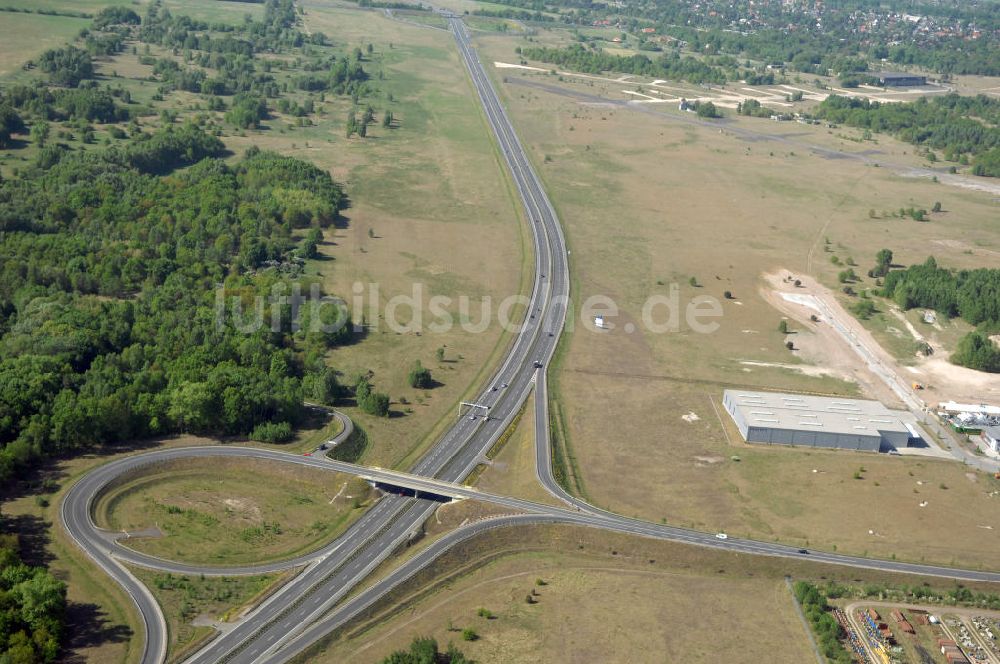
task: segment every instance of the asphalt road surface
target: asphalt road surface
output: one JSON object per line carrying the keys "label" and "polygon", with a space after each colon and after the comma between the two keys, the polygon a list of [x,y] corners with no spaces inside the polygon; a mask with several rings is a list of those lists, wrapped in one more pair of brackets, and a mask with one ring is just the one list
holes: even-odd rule
{"label": "asphalt road surface", "polygon": [[[382,562],[418,531],[439,503],[427,498],[385,495],[343,535],[314,553],[271,565],[226,568],[183,565],[139,554],[118,545],[111,534],[97,530],[91,518],[93,503],[104,487],[125,473],[136,472],[152,463],[194,456],[240,455],[372,475],[383,471],[333,463],[321,457],[306,457],[248,448],[180,448],[124,458],[90,472],[69,491],[61,507],[63,523],[74,540],[133,597],[145,624],[146,636],[142,662],[152,664],[164,661],[167,634],[163,616],[148,590],[130,574],[121,562],[186,574],[244,574],[303,566],[301,573],[229,631],[219,636],[186,661],[191,663],[285,661],[359,613],[456,544],[491,529],[534,523],[567,523],[757,555],[803,557],[820,562],[959,579],[1000,582],[1000,574],[870,559],[820,552],[804,552],[794,547],[735,538],[719,539],[713,534],[629,519],[592,507],[567,493],[553,480],[549,445],[545,372],[565,321],[569,289],[566,245],[558,219],[473,49],[461,19],[450,19],[451,30],[525,209],[534,242],[535,276],[527,317],[498,370],[475,400],[489,409],[489,417],[463,415],[411,470],[410,475],[438,479],[451,487],[469,474],[513,418],[537,382],[536,450],[539,480],[568,507],[554,507],[511,498],[482,494],[478,496],[527,513],[479,522],[447,534],[384,578],[342,604],[333,608]],[[382,474],[383,481],[392,481],[390,474]]]}

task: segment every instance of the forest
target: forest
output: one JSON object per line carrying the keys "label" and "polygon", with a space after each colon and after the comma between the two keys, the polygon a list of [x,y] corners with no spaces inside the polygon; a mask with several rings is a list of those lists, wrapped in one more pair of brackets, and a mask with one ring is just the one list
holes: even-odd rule
{"label": "forest", "polygon": [[[0,477],[5,482],[46,457],[76,454],[103,444],[178,432],[247,436],[271,442],[287,441],[303,416],[303,400],[327,404],[347,393],[323,359],[328,348],[353,341],[345,309],[288,304],[293,282],[304,292],[318,285],[302,275],[304,260],[316,258],[323,228],[337,223],[348,198],[329,174],[304,161],[252,148],[235,161],[217,135],[221,128],[202,114],[177,123],[169,109],[161,110],[158,130],[140,122],[157,111],[136,103],[121,85],[98,81],[92,58],[129,48],[154,71],[160,102],[174,89],[198,93],[237,130],[255,128],[270,116],[269,102],[298,113],[313,112],[311,98],[301,105],[281,95],[299,90],[359,96],[369,90],[360,47],[341,57],[307,52],[309,45],[328,43],[322,32],[302,33],[292,0],[265,0],[263,18],[234,25],[210,24],[172,13],[154,0],[141,17],[129,8],[113,7],[99,11],[75,44],[47,51],[34,63],[46,79],[11,85],[0,91],[0,149],[20,148],[28,137],[37,150],[0,181]],[[388,397],[359,382],[362,409],[385,416]],[[271,69],[275,61],[256,56],[296,50],[296,68],[279,79]],[[75,149],[61,141],[67,128],[81,131],[83,147]],[[172,49],[184,59],[148,56],[150,44]],[[101,146],[95,144],[91,122],[111,127]]]}
{"label": "forest", "polygon": [[880,295],[891,299],[904,310],[919,307],[932,309],[948,317],[958,317],[981,329],[969,333],[960,341],[950,359],[955,364],[989,372],[1000,372],[1000,348],[989,339],[989,334],[995,334],[1000,327],[1000,269],[950,270],[939,267],[932,256],[923,263],[899,270],[891,270],[885,276]]}
{"label": "forest", "polygon": [[[259,128],[284,133],[327,111],[334,95],[356,108],[377,89],[363,64],[372,61],[372,47],[335,50],[322,32],[304,32],[292,0],[265,0],[261,18],[219,25],[172,13],[155,0],[139,11],[117,6],[101,10],[71,44],[47,50],[0,87],[0,333],[0,483],[12,489],[46,461],[155,436],[186,433],[288,443],[308,413],[305,404],[331,404],[353,393],[364,413],[388,416],[389,399],[361,376],[343,384],[326,359],[330,349],[357,341],[346,306],[321,292],[319,278],[305,274],[306,261],[320,258],[325,229],[342,223],[348,195],[327,171],[302,160],[253,147],[234,155],[222,138]],[[16,540],[0,536],[0,663],[55,661],[64,635],[65,586],[43,570],[21,564]],[[146,68],[142,76],[119,76],[114,68],[124,61]],[[365,121],[374,122],[374,110],[365,103]]]}
{"label": "forest", "polygon": [[833,122],[878,132],[890,133],[903,140],[927,149],[940,151],[946,160],[966,164],[971,162],[973,175],[1000,177],[1000,100],[983,95],[971,97],[949,94],[930,98],[921,98],[913,102],[882,104],[876,101],[832,95],[819,104],[814,112],[815,116]]}
{"label": "forest", "polygon": [[11,535],[0,535],[0,662],[15,664],[46,663],[55,661],[59,652],[59,644],[64,628],[66,601],[66,586],[43,567],[36,567],[25,564],[20,557],[18,537]]}
{"label": "forest", "polygon": [[[304,398],[327,404],[341,394],[334,372],[322,360],[327,347],[351,342],[351,326],[335,324],[342,313],[328,308],[321,310],[331,331],[319,331],[306,306],[295,321],[288,306],[270,294],[289,292],[287,281],[297,273],[307,241],[296,241],[294,234],[334,223],[347,199],[328,174],[303,161],[253,149],[231,167],[221,160],[222,143],[190,124],[137,141],[134,147],[63,153],[51,167],[33,169],[0,184],[0,252],[5,258],[0,276],[0,476],[4,481],[42,456],[80,452],[95,445],[175,432],[248,435],[263,423],[295,425],[302,419]],[[245,332],[221,317],[216,298],[239,298],[250,312],[257,297],[264,325]],[[270,324],[274,307],[282,307],[278,328]],[[192,160],[195,166],[171,172],[164,165],[186,166]]]}

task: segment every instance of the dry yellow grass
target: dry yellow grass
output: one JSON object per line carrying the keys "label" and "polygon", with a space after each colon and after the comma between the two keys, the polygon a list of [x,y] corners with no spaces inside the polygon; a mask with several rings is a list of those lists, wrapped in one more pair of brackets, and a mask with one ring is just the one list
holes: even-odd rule
{"label": "dry yellow grass", "polygon": [[[373,101],[380,119],[383,108],[391,107],[400,127],[390,130],[373,125],[366,140],[343,138],[343,125],[351,100],[328,99],[316,127],[225,138],[237,153],[252,144],[301,157],[331,170],[336,180],[344,182],[352,201],[345,228],[330,229],[320,250],[326,257],[309,268],[322,276],[326,291],[344,297],[352,307],[355,283],[364,286],[365,321],[374,326],[360,343],[330,352],[329,360],[347,379],[370,370],[375,388],[392,396],[395,418],[372,418],[355,409],[347,410],[367,432],[372,443],[362,462],[387,466],[408,465],[454,415],[451,408],[491,371],[507,341],[496,323],[480,334],[461,330],[457,297],[469,296],[472,323],[479,321],[480,303],[489,297],[496,302],[525,288],[525,231],[471,85],[461,77],[463,69],[452,42],[441,38],[443,33],[387,19],[379,12],[363,12],[306,3],[306,26],[352,46],[374,43],[386,75],[377,86],[394,97],[394,102]],[[414,283],[422,286],[424,333],[396,333],[379,317],[391,297],[412,294]],[[455,327],[441,334],[426,330],[434,320],[427,302],[436,294],[456,300],[446,309],[454,315]],[[418,359],[442,385],[432,390],[413,390],[407,383],[407,372]],[[371,284],[377,285],[375,313],[370,315]],[[397,311],[403,325],[411,320],[408,306]],[[445,347],[445,363],[434,358],[439,347]]]}
{"label": "dry yellow grass", "polygon": [[521,418],[499,452],[494,456],[490,465],[485,468],[478,478],[476,486],[485,491],[497,494],[516,496],[539,502],[561,506],[563,504],[545,491],[539,483],[536,475],[534,425],[534,398],[530,395]]}
{"label": "dry yellow grass", "polygon": [[[576,94],[620,96],[622,85],[598,81],[559,82],[555,76],[498,69],[494,74],[516,125],[537,164],[567,230],[576,303],[595,293],[610,296],[621,308],[615,331],[597,333],[578,328],[567,337],[552,385],[587,497],[602,507],[645,518],[797,542],[858,553],[990,566],[1000,563],[995,533],[994,480],[953,464],[787,449],[732,448],[713,404],[728,385],[849,394],[858,392],[855,383],[744,362],[798,364],[775,329],[781,316],[761,295],[762,274],[780,268],[813,274],[835,288],[838,268],[829,257],[854,258],[863,275],[878,249],[890,246],[902,263],[919,261],[932,252],[941,264],[963,267],[981,266],[1000,246],[991,195],[899,176],[885,164],[920,165],[910,146],[879,135],[876,143],[856,143],[856,131],[740,118],[706,126],[688,121],[692,116],[661,104],[648,113],[558,94],[519,81],[556,86]],[[642,328],[642,306],[652,295],[668,295],[671,282],[678,283],[681,307],[698,294],[722,300],[723,313],[716,333],[698,335],[681,321],[679,332],[656,334]],[[930,205],[936,200],[948,211],[925,223],[869,218],[869,212]],[[514,61],[515,38],[479,37],[484,61]],[[883,167],[819,156],[809,146],[870,153]],[[867,466],[866,481],[850,479],[861,465]],[[681,418],[691,412],[700,419],[689,423]]]}
{"label": "dry yellow grass", "polygon": [[263,562],[297,555],[322,546],[342,532],[362,514],[369,501],[371,488],[362,480],[345,475],[251,460],[215,459],[208,468],[203,461],[178,461],[144,472],[103,496],[95,507],[98,523],[113,530],[131,532],[155,527],[163,533],[162,537],[129,539],[123,544],[139,551],[167,559],[222,566]]}
{"label": "dry yellow grass", "polygon": [[[631,661],[754,662],[780,651],[791,661],[806,661],[810,655],[807,634],[794,612],[793,600],[780,576],[760,576],[704,568],[690,569],[687,559],[679,566],[647,560],[653,548],[632,549],[622,541],[602,539],[604,534],[567,530],[544,544],[554,552],[531,550],[539,539],[533,531],[508,531],[472,547],[479,555],[462,552],[459,572],[437,580],[421,579],[421,586],[434,588],[393,606],[391,611],[347,629],[345,637],[318,655],[310,653],[309,662],[379,662],[394,650],[406,648],[414,636],[433,636],[443,648],[451,641],[477,662],[588,662]],[[461,629],[473,628],[480,638],[470,643],[462,640]],[[535,591],[537,603],[528,605],[524,597]],[[493,619],[477,615],[480,607],[492,612]],[[746,639],[730,639],[735,632],[753,636]],[[524,547],[516,544],[524,533]]]}
{"label": "dry yellow grass", "polygon": [[[699,577],[668,572],[602,567],[589,557],[553,554],[527,554],[503,559],[469,575],[440,595],[392,616],[383,626],[351,645],[350,650],[331,653],[318,661],[334,662],[352,652],[351,662],[377,662],[394,650],[405,648],[415,635],[430,635],[443,645],[454,641],[465,654],[479,662],[596,662],[619,661],[642,662],[682,661],[701,662],[753,662],[779,649],[793,661],[804,661],[809,655],[805,632],[794,614],[792,599],[782,581]],[[752,596],[758,599],[758,611],[734,611],[734,597]],[[755,636],[747,641],[718,637],[735,629]],[[462,642],[459,630],[472,627],[480,637],[472,643]],[[489,620],[476,615],[479,607],[488,608],[496,617]],[[528,605],[523,598],[534,589],[539,593],[536,604]],[[535,587],[536,578],[543,578],[547,586]],[[450,623],[457,631],[447,631]]]}
{"label": "dry yellow grass", "polygon": [[[431,635],[444,647],[450,640],[480,662],[612,661],[799,662],[812,661],[805,630],[796,616],[783,577],[857,584],[923,584],[942,589],[954,588],[953,582],[943,579],[895,575],[820,564],[811,560],[758,557],[567,526],[540,526],[492,531],[457,546],[361,616],[304,654],[298,661],[321,662],[376,662],[392,651],[406,647],[413,637]],[[468,644],[451,628],[473,627],[482,639]],[[968,584],[977,591],[996,592],[995,584]],[[477,615],[481,606],[497,616],[493,621]],[[534,588],[539,602],[529,606],[524,599]],[[535,585],[539,577],[548,585]]]}

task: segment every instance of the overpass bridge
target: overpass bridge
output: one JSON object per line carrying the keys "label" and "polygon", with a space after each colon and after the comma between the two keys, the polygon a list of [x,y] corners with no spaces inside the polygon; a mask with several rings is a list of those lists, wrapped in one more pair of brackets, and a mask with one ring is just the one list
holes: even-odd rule
{"label": "overpass bridge", "polygon": [[359,477],[375,485],[391,486],[415,492],[419,497],[444,497],[453,500],[479,500],[530,513],[551,513],[552,507],[531,501],[484,492],[477,488],[454,482],[392,470],[375,467],[371,467],[325,458],[325,463],[331,470]]}

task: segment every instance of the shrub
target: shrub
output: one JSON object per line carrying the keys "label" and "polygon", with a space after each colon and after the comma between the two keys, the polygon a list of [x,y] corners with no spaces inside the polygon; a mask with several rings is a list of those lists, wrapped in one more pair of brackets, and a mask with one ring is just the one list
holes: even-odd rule
{"label": "shrub", "polygon": [[45,51],[40,57],[39,66],[42,71],[50,75],[50,79],[54,84],[70,87],[76,87],[82,80],[94,78],[94,71],[91,57],[87,52],[72,46]]}
{"label": "shrub", "polygon": [[255,441],[269,443],[285,443],[292,439],[293,433],[291,425],[287,422],[265,422],[256,426],[251,433],[250,438]]}
{"label": "shrub", "polygon": [[428,389],[432,387],[434,382],[430,370],[422,366],[421,362],[418,360],[411,369],[408,375],[408,382],[411,387],[421,389]]}
{"label": "shrub", "polygon": [[851,307],[854,314],[859,318],[863,320],[866,320],[872,316],[876,311],[874,303],[869,299],[861,299]]}

